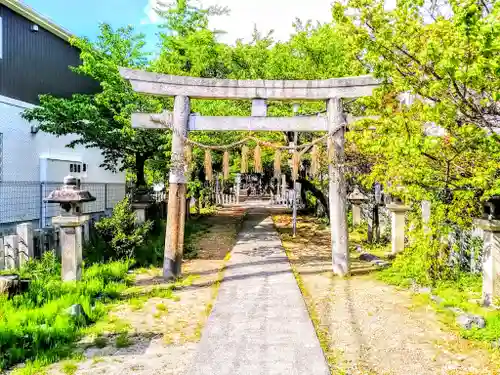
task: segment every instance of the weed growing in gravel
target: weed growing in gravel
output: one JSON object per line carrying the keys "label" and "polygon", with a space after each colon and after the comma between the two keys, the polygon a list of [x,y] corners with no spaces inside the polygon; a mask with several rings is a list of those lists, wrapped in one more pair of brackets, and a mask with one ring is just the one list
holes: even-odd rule
{"label": "weed growing in gravel", "polygon": [[107,346],[108,342],[108,341],[105,337],[101,336],[99,336],[95,338],[93,342],[94,346],[101,349]]}
{"label": "weed growing in gravel", "polygon": [[160,303],[156,305],[156,309],[159,311],[163,311],[164,312],[168,311],[167,307],[162,303]]}
{"label": "weed growing in gravel", "polygon": [[129,300],[129,304],[132,310],[135,311],[140,310],[143,308],[144,304],[145,301],[143,299],[139,298],[133,298]]}
{"label": "weed growing in gravel", "polygon": [[127,332],[121,332],[116,339],[115,346],[118,348],[122,348],[129,347],[132,343],[132,342],[129,337]]}
{"label": "weed growing in gravel", "polygon": [[67,362],[63,364],[62,368],[62,372],[67,375],[74,375],[76,372],[78,368],[78,366],[72,362]]}

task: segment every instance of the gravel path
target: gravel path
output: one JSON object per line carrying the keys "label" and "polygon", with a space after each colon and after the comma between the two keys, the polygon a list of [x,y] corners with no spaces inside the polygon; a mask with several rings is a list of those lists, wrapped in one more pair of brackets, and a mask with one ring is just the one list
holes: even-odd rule
{"label": "gravel path", "polygon": [[[357,277],[350,280],[335,279],[331,285],[329,302],[321,309],[322,321],[327,325],[332,339],[344,362],[344,368],[355,374],[401,374],[413,375],[460,374],[493,374],[484,367],[484,353],[464,350],[457,351],[460,341],[456,336],[444,330],[432,308],[414,308],[411,297],[408,293],[396,290],[392,287],[366,277]],[[311,283],[320,284],[312,277],[306,281],[307,288],[314,289]]]}
{"label": "gravel path", "polygon": [[289,217],[277,217],[277,225],[282,237],[283,245],[287,248],[292,264],[299,273],[306,291],[306,300],[309,308],[317,317],[319,327],[324,332],[328,347],[327,353],[333,374],[366,375],[487,375],[500,374],[500,369],[495,365],[492,353],[466,340],[460,338],[443,325],[435,311],[429,306],[415,304],[411,292],[397,289],[376,279],[373,274],[366,273],[371,270],[368,264],[352,258],[353,277],[345,279],[334,277],[331,272],[329,231],[301,218],[298,235],[294,240],[289,234]]}
{"label": "gravel path", "polygon": [[302,297],[271,219],[254,211],[246,222],[228,264],[216,303],[202,335],[193,365],[187,374],[192,375],[322,375],[329,374],[329,370]]}

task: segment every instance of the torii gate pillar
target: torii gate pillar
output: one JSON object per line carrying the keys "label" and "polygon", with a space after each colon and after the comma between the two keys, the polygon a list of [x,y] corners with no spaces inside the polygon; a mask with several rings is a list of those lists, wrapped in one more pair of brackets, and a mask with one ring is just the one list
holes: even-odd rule
{"label": "torii gate pillar", "polygon": [[184,242],[185,219],[186,213],[186,188],[187,178],[186,174],[187,168],[184,157],[185,139],[187,135],[190,110],[190,99],[186,96],[176,96],[174,101],[172,142],[171,165],[169,181],[168,214],[165,241],[165,247],[163,271],[163,275],[165,279],[173,279],[181,276],[181,270]]}
{"label": "torii gate pillar", "polygon": [[332,136],[332,142],[328,142],[328,146],[334,148],[333,153],[329,150],[328,154],[333,155],[333,159],[329,161],[329,204],[332,256],[332,264],[333,272],[340,276],[347,276],[350,272],[348,245],[347,210],[347,196],[344,172],[345,151],[344,151],[346,119],[343,112],[342,103],[341,98],[332,98],[327,100],[327,107],[328,129],[331,132],[340,127]]}

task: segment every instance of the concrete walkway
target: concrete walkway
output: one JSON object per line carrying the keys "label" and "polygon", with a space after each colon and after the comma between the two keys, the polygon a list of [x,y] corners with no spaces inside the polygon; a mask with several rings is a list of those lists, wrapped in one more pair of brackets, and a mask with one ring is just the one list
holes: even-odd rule
{"label": "concrete walkway", "polygon": [[317,337],[301,294],[291,270],[289,263],[271,219],[264,213],[260,214],[255,210],[251,210],[249,217],[245,223],[234,248],[213,310],[204,329],[189,375],[326,375],[330,373]]}

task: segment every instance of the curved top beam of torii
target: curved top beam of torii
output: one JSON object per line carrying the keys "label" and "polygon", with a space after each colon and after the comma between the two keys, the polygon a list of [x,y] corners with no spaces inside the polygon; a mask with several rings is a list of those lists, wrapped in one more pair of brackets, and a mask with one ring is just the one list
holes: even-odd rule
{"label": "curved top beam of torii", "polygon": [[379,87],[380,81],[369,75],[353,77],[336,78],[321,80],[239,80],[189,77],[161,74],[125,68],[120,68],[120,75],[131,82],[133,90],[140,93],[161,96],[176,96],[181,95],[201,99],[258,99],[281,100],[324,100],[332,98],[351,98],[371,95],[374,88]]}

